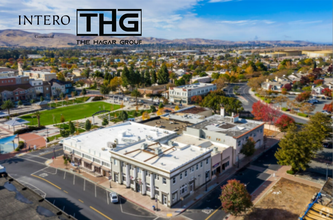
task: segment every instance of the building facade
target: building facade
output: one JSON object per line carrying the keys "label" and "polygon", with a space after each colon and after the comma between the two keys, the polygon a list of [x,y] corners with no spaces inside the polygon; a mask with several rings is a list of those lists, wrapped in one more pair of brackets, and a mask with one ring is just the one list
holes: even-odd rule
{"label": "building facade", "polygon": [[23,71],[23,75],[26,76],[27,76],[31,79],[46,81],[50,81],[50,80],[58,78],[56,77],[56,73],[47,72],[41,71],[36,71],[30,70],[32,71]]}
{"label": "building facade", "polygon": [[75,89],[72,84],[71,82],[58,80],[59,79],[53,79],[49,81],[49,82],[51,86],[51,91],[52,91],[51,95],[54,96],[58,96],[62,93],[65,94],[69,94],[73,91],[75,91]]}
{"label": "building facade", "polygon": [[198,95],[205,95],[212,91],[216,91],[216,86],[215,84],[203,83],[194,83],[196,84],[185,85],[177,87],[170,87],[169,90],[169,100],[170,102],[186,104],[190,104],[191,102],[191,97]]}

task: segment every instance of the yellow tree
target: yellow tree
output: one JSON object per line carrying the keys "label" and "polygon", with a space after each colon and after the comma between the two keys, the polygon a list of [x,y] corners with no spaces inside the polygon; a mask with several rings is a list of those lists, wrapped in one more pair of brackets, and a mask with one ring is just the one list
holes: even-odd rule
{"label": "yellow tree", "polygon": [[66,104],[67,106],[68,104],[68,99],[69,101],[68,95],[65,96]]}
{"label": "yellow tree", "polygon": [[245,69],[247,70],[245,70],[247,74],[252,75],[254,72],[254,70],[252,66],[250,64],[250,66]]}
{"label": "yellow tree", "polygon": [[142,115],[142,120],[145,120],[150,119],[149,113],[146,111],[144,111]]}
{"label": "yellow tree", "polygon": [[164,108],[159,108],[156,114],[159,116],[164,114]]}
{"label": "yellow tree", "polygon": [[123,108],[124,107],[123,100],[120,106],[120,108]]}
{"label": "yellow tree", "polygon": [[179,106],[177,104],[175,107],[176,112],[177,111],[179,110]]}

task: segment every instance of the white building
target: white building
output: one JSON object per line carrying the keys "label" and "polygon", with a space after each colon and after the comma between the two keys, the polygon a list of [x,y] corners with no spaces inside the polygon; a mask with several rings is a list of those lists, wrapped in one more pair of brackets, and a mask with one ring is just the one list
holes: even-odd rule
{"label": "white building", "polygon": [[203,83],[194,83],[196,84],[185,85],[177,87],[170,87],[169,90],[169,101],[172,102],[178,103],[180,102],[184,104],[188,104],[191,102],[191,98],[192,96],[201,95],[205,95],[212,91],[216,90],[216,86],[215,84]]}

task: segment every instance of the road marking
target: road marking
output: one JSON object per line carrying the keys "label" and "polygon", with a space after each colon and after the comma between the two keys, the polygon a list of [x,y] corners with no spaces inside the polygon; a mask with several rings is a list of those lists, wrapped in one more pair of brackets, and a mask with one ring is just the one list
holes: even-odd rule
{"label": "road marking", "polygon": [[172,217],[172,213],[167,213],[166,217],[167,216],[168,217]]}
{"label": "road marking", "polygon": [[112,219],[107,216],[96,209],[91,206],[90,207],[90,208],[101,215],[107,219],[112,220]]}
{"label": "road marking", "polygon": [[45,163],[40,162],[26,158],[21,158],[24,160],[26,160],[40,164],[45,166]]}
{"label": "road marking", "polygon": [[30,175],[33,176],[42,180],[43,180],[48,183],[52,185],[60,190],[62,189],[58,186],[43,178],[35,175],[33,174]]}
{"label": "road marking", "polygon": [[[40,154],[40,156],[42,156],[48,154],[53,153],[53,151],[49,151],[43,154]],[[56,152],[64,149],[61,148],[55,151]]]}
{"label": "road marking", "polygon": [[217,209],[206,218],[205,220],[207,220],[212,216],[220,209],[223,207],[221,206]]}
{"label": "road marking", "polygon": [[81,203],[84,203],[82,200],[78,199]]}
{"label": "road marking", "polygon": [[64,190],[63,191],[68,194],[68,192]]}
{"label": "road marking", "polygon": [[36,155],[31,154],[27,154],[23,156],[35,157],[38,157],[39,158],[48,160],[49,158],[44,157]]}

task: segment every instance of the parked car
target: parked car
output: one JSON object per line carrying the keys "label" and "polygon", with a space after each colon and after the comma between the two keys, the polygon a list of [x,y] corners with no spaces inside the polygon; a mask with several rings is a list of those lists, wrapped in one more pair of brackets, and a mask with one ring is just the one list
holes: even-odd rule
{"label": "parked car", "polygon": [[330,113],[326,111],[322,111],[322,113],[329,115]]}
{"label": "parked car", "polygon": [[332,143],[330,142],[326,143],[324,143],[323,146],[325,148],[332,149]]}
{"label": "parked car", "polygon": [[110,193],[110,201],[113,203],[118,203],[118,195],[115,193]]}
{"label": "parked car", "polygon": [[312,99],[307,102],[311,104],[316,104],[320,102],[316,99]]}

